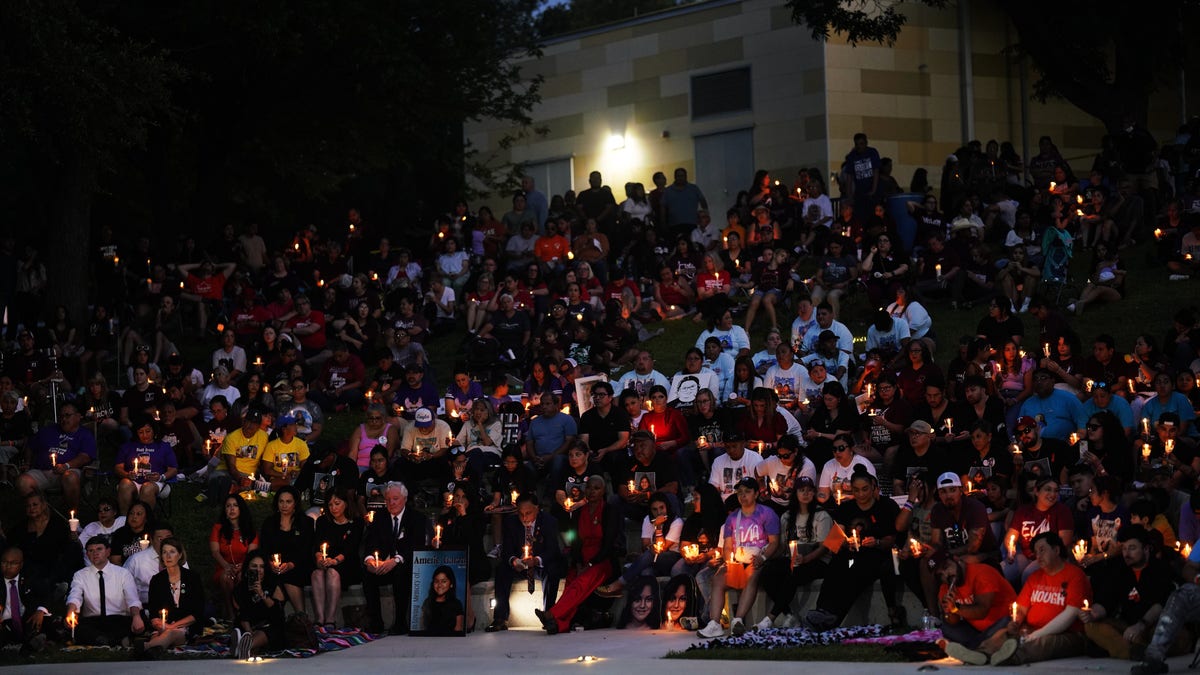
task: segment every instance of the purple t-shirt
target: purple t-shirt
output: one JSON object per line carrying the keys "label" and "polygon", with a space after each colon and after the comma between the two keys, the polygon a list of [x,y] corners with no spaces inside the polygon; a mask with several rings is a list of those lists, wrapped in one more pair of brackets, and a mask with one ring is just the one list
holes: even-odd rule
{"label": "purple t-shirt", "polygon": [[117,463],[124,466],[127,471],[133,471],[135,458],[138,464],[136,475],[137,479],[141,480],[150,473],[164,474],[170,468],[177,468],[177,460],[173,449],[167,444],[161,441],[145,444],[130,441],[122,445],[118,454]]}
{"label": "purple t-shirt", "polygon": [[51,424],[42,428],[33,439],[33,455],[34,468],[45,471],[51,470],[50,452],[57,452],[56,463],[62,464],[70,461],[80,454],[84,454],[94,460],[97,455],[95,438],[91,431],[82,427],[71,433],[65,432],[56,424]]}
{"label": "purple t-shirt", "polygon": [[778,515],[770,508],[761,504],[756,504],[754,512],[749,515],[745,515],[740,508],[728,516],[723,528],[724,539],[735,547],[745,547],[762,548],[768,545],[769,541],[768,537],[772,535],[779,536],[780,522]]}

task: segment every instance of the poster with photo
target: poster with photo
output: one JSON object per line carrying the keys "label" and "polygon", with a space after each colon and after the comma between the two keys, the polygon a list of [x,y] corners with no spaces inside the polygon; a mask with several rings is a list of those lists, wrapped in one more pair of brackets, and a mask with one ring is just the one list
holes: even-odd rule
{"label": "poster with photo", "polygon": [[[608,382],[609,380],[607,374],[598,374],[585,377],[577,378],[574,383],[575,387],[575,398],[580,417],[594,405],[591,396],[591,388],[597,382],[601,381]],[[616,404],[616,400],[612,403]]]}
{"label": "poster with photo", "polygon": [[310,504],[317,506],[324,506],[326,502],[326,497],[330,490],[334,485],[334,476],[328,473],[314,473],[312,482]]}
{"label": "poster with photo", "polygon": [[413,551],[413,562],[410,622],[412,634],[426,636],[466,636],[466,606],[470,589],[467,576],[467,550],[432,549]]}

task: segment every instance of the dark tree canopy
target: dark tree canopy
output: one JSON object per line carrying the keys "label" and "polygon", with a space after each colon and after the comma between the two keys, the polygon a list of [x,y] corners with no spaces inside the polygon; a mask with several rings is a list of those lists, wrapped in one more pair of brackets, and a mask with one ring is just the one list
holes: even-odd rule
{"label": "dark tree canopy", "polygon": [[[1151,94],[1177,79],[1179,67],[1185,62],[1185,35],[1196,26],[1198,1],[1192,0],[1157,5],[1119,3],[1082,7],[1076,3],[990,0],[1013,24],[1018,38],[1012,51],[1028,56],[1042,78],[1033,86],[1036,98],[1062,97],[1115,131],[1126,114],[1145,124]],[[787,0],[794,21],[809,26],[815,39],[827,39],[832,34],[843,35],[852,46],[864,42],[892,45],[905,24],[904,3],[885,0]],[[957,11],[947,0],[909,0],[913,3],[947,11]]]}
{"label": "dark tree canopy", "polygon": [[538,21],[539,34],[549,37],[623,20],[688,3],[683,0],[571,0],[563,4],[547,6],[539,15]]}
{"label": "dark tree canopy", "polygon": [[[462,124],[485,116],[527,127],[541,80],[524,77],[513,64],[537,52],[536,0],[339,0],[275,0],[221,3],[203,1],[83,3],[73,0],[16,0],[0,4],[0,153],[3,176],[15,178],[0,187],[0,204],[17,213],[39,215],[46,230],[62,233],[84,257],[90,230],[101,224],[153,233],[161,243],[182,230],[207,231],[225,222],[261,221],[264,229],[290,229],[329,218],[353,203],[379,225],[415,227],[464,192],[466,171],[489,187],[511,182],[506,167],[490,168],[462,143]],[[39,171],[22,171],[25,162]]]}

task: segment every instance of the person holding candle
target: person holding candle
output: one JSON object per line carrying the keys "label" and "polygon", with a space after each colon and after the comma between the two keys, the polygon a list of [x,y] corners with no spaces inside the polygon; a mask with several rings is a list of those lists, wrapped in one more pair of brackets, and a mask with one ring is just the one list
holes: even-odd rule
{"label": "person holding candle", "polygon": [[235,493],[227,496],[222,502],[215,522],[210,530],[209,543],[210,553],[215,563],[213,575],[213,581],[218,591],[226,617],[232,618],[234,614],[232,601],[234,590],[242,578],[245,560],[250,553],[258,548],[258,538],[252,515],[244,499]]}
{"label": "person holding candle", "polygon": [[805,453],[817,465],[825,466],[834,454],[832,447],[838,437],[845,435],[849,441],[861,436],[860,424],[861,420],[855,401],[847,395],[843,384],[830,378],[821,387],[820,401],[814,402],[812,417],[808,421],[808,429],[803,432],[808,445]]}
{"label": "person holding candle", "polygon": [[269,481],[273,490],[294,484],[302,466],[308,461],[310,454],[308,444],[297,435],[297,419],[289,415],[280,415],[275,423],[276,438],[268,442],[259,460],[259,474]]}
{"label": "person holding candle", "polygon": [[343,591],[350,586],[359,583],[361,572],[356,560],[363,532],[363,522],[359,517],[352,490],[344,485],[333,489],[326,499],[326,513],[316,520],[313,541],[316,548],[313,568],[310,577],[314,602],[314,621],[328,631],[335,628],[337,611]]}
{"label": "person holding candle", "polygon": [[486,632],[506,631],[510,608],[509,599],[514,581],[525,580],[531,590],[534,578],[542,580],[543,606],[548,610],[554,606],[565,562],[559,545],[558,524],[552,516],[540,508],[536,495],[532,492],[522,492],[516,500],[516,513],[505,516],[501,527],[503,543],[495,575],[495,604],[492,620]]}
{"label": "person holding candle", "polygon": [[401,450],[394,463],[395,470],[408,480],[417,481],[438,477],[444,465],[442,461],[447,455],[454,438],[449,425],[443,420],[437,419],[429,408],[421,407],[416,409],[413,418],[413,425],[406,428],[399,446]]}
{"label": "person holding candle", "polygon": [[1018,472],[1024,471],[1046,477],[1060,478],[1071,460],[1071,452],[1064,439],[1047,438],[1042,435],[1038,420],[1029,416],[1021,416],[1017,421],[1014,430],[1014,436],[1021,454],[1013,453],[1014,469]]}
{"label": "person holding candle", "polygon": [[542,393],[540,404],[540,414],[529,422],[525,446],[526,458],[540,475],[552,474],[561,470],[566,461],[566,452],[578,434],[576,420],[571,415],[561,412],[561,396],[552,392]]}
{"label": "person holding candle", "polygon": [[649,512],[642,523],[641,534],[642,552],[615,581],[597,588],[596,594],[602,597],[611,598],[621,597],[628,586],[634,594],[634,581],[640,576],[648,574],[652,576],[668,576],[676,562],[682,558],[679,548],[684,522],[675,512],[670,499],[663,493],[657,492],[649,496]]}
{"label": "person holding candle", "polygon": [[24,522],[7,529],[7,544],[20,548],[24,554],[25,574],[34,591],[40,597],[53,598],[56,585],[69,581],[73,572],[80,568],[81,544],[70,532],[67,520],[51,510],[45,496],[36,490],[23,498],[25,517]]}
{"label": "person holding candle", "polygon": [[134,501],[127,511],[125,524],[114,532],[111,539],[112,560],[113,564],[122,564],[129,558],[149,545],[149,537],[153,529],[154,522],[153,511],[148,505],[140,501]]}
{"label": "person holding candle", "polygon": [[936,482],[938,501],[932,508],[930,519],[931,531],[931,545],[934,550],[942,550],[966,563],[999,562],[999,545],[988,522],[986,506],[974,497],[963,493],[963,485],[957,473],[945,472],[939,476]]}
{"label": "person holding candle", "polygon": [[30,468],[19,476],[17,482],[18,493],[23,496],[38,490],[61,488],[68,509],[79,511],[81,496],[81,477],[83,468],[93,463],[98,456],[95,437],[91,430],[82,425],[82,417],[77,404],[67,402],[59,407],[58,422],[43,425],[26,445],[23,462]]}
{"label": "person holding candle", "polygon": [[[1085,393],[1080,395],[1085,396],[1083,403],[1084,413],[1090,417],[1094,416],[1100,412],[1105,412],[1117,418],[1124,434],[1128,437],[1132,437],[1135,432],[1140,432],[1140,428],[1135,430],[1135,421],[1130,404],[1123,397],[1114,395],[1113,384],[1105,381],[1093,381],[1089,379],[1085,382]],[[1086,390],[1090,386],[1090,395]]]}
{"label": "person holding candle", "polygon": [[536,492],[537,482],[531,470],[522,460],[523,453],[520,447],[511,446],[504,450],[500,464],[490,482],[493,495],[491,503],[484,507],[484,511],[492,513],[492,529],[495,544],[488,556],[495,557],[499,554],[502,543],[501,515],[506,511],[516,510],[516,497],[526,492]]}
{"label": "person holding candle", "polygon": [[897,607],[897,583],[890,551],[896,540],[896,526],[899,509],[893,500],[878,497],[878,484],[875,475],[858,470],[852,477],[850,485],[852,498],[834,509],[833,516],[847,539],[833,557],[816,604],[816,608],[805,615],[803,624],[813,630],[830,628],[840,624],[859,595],[879,580],[892,623],[904,623]]}
{"label": "person holding candle", "polygon": [[787,509],[781,520],[782,537],[787,548],[784,555],[772,558],[767,563],[762,575],[762,585],[770,600],[770,608],[766,617],[775,625],[787,628],[796,626],[800,623],[791,612],[790,606],[798,588],[807,586],[815,580],[824,578],[831,556],[830,552],[823,544],[833,525],[833,519],[830,512],[822,508],[816,500],[816,485],[810,477],[801,475],[795,479]]}
{"label": "person holding candle", "polygon": [[1159,420],[1164,413],[1173,413],[1179,416],[1179,426],[1178,437],[1183,438],[1200,439],[1200,429],[1193,428],[1196,416],[1193,406],[1187,396],[1175,390],[1174,381],[1170,374],[1166,372],[1160,372],[1153,377],[1154,396],[1147,398],[1139,414],[1153,421]]}
{"label": "person holding candle", "polygon": [[[126,516],[118,515],[116,501],[113,497],[105,496],[97,499],[97,520],[89,523],[75,533],[78,541],[84,542],[89,540],[93,536],[102,534],[110,536],[126,524]],[[86,554],[83,562],[86,564]]]}
{"label": "person holding candle", "polygon": [[1059,483],[1053,476],[1042,476],[1036,480],[1035,502],[1028,504],[1022,504],[1015,510],[1009,527],[1004,536],[1004,542],[1016,541],[1018,554],[1008,559],[1002,570],[1009,581],[1016,587],[1038,569],[1039,562],[1033,547],[1034,538],[1041,533],[1052,533],[1061,541],[1074,541],[1074,520],[1070,508],[1059,500]]}
{"label": "person holding candle", "polygon": [[466,449],[468,463],[472,474],[480,475],[489,467],[494,466],[499,462],[503,440],[502,427],[492,402],[481,394],[478,397],[460,407],[463,419],[463,424],[456,437],[458,445]]}
{"label": "person holding candle", "polygon": [[837,505],[850,497],[850,480],[854,473],[860,470],[875,475],[874,465],[857,454],[850,435],[846,433],[835,434],[831,447],[834,456],[823,464],[818,483],[818,501],[826,505],[832,498]]}
{"label": "person holding candle", "polygon": [[272,572],[284,590],[295,611],[304,612],[304,600],[303,587],[310,581],[311,557],[314,546],[314,533],[313,520],[305,516],[300,509],[300,492],[288,484],[277,489],[272,505],[274,512],[263,521],[259,538],[261,551],[271,562]]}
{"label": "person holding candle", "polygon": [[408,489],[402,482],[392,482],[385,489],[385,510],[378,513],[364,534],[363,585],[371,631],[381,633],[384,629],[380,600],[380,588],[389,584],[392,588],[395,616],[388,633],[392,635],[408,634],[409,629],[409,609],[411,598],[413,551],[426,546],[429,539],[427,518],[415,509],[408,509]]}
{"label": "person holding candle", "polygon": [[950,657],[971,665],[985,665],[989,656],[977,651],[980,644],[997,633],[1003,631],[1012,620],[1010,609],[1017,597],[1013,588],[993,566],[982,563],[968,563],[943,551],[937,551],[928,560],[928,567],[940,585],[937,591],[942,617],[942,647]]}
{"label": "person holding candle", "polygon": [[[768,560],[778,554],[780,549],[780,520],[772,509],[757,503],[759,488],[758,481],[750,474],[737,481],[735,489],[738,507],[727,518],[722,530],[724,544],[721,550],[721,558],[727,564],[716,571],[712,578],[711,600],[708,604],[709,621],[697,634],[700,638],[710,639],[723,636],[724,632],[720,620],[726,588],[740,588],[741,592],[736,610],[730,621],[730,632],[736,636],[746,632],[745,618],[756,598],[761,582],[762,573]],[[765,618],[756,628],[770,627],[770,618]]]}
{"label": "person holding candle", "polygon": [[152,659],[164,653],[169,648],[183,644],[198,636],[206,623],[204,587],[199,573],[185,567],[187,560],[186,551],[182,542],[178,538],[170,537],[161,542],[161,556],[163,569],[150,580],[148,601],[145,606],[149,614],[152,637],[144,644],[145,656]]}
{"label": "person holding candle", "polygon": [[157,438],[155,422],[150,417],[136,416],[132,425],[137,439],[121,446],[116,459],[115,472],[119,480],[117,487],[118,502],[122,511],[127,511],[135,496],[153,509],[159,495],[169,495],[170,489],[169,483],[178,473],[178,466],[175,454],[169,445]]}
{"label": "person holding candle", "polygon": [[159,520],[152,529],[148,547],[129,557],[122,565],[133,577],[139,599],[144,607],[148,600],[150,580],[162,569],[161,554],[161,543],[175,534],[172,524]]}
{"label": "person holding candle", "polygon": [[75,644],[115,646],[142,632],[145,627],[141,613],[142,606],[139,600],[133,577],[127,570],[109,561],[110,554],[109,541],[106,536],[100,535],[88,541],[85,548],[90,564],[73,575],[66,600],[66,615],[78,622],[73,631]]}
{"label": "person holding candle", "polygon": [[581,604],[590,597],[595,589],[612,577],[625,553],[623,542],[623,522],[619,500],[606,498],[606,482],[599,475],[588,479],[585,495],[586,503],[572,521],[574,528],[564,538],[571,543],[567,556],[566,585],[558,600],[544,610],[534,610],[547,633],[551,635],[569,630]]}
{"label": "person holding candle", "polygon": [[625,504],[625,516],[635,521],[647,513],[649,501],[652,492],[663,492],[671,502],[677,513],[680,506],[679,497],[680,488],[676,465],[672,458],[658,452],[655,436],[644,428],[633,433],[633,459],[625,463],[622,471],[613,477],[618,482],[616,492]]}
{"label": "person holding candle", "polygon": [[255,654],[267,649],[276,650],[284,647],[284,604],[286,600],[285,591],[277,579],[265,554],[259,551],[248,553],[245,563],[245,572],[234,591],[233,600],[236,613],[235,626],[230,636],[230,653],[236,660],[244,660]]}
{"label": "person holding candle", "polygon": [[[656,385],[650,388],[648,398],[651,410],[643,414],[638,422],[638,430],[650,431],[654,440],[657,451],[675,462],[679,450],[688,444],[691,439],[686,419],[683,413],[677,408],[668,404],[668,394],[666,388]],[[688,350],[688,359],[696,355],[695,350]],[[694,408],[695,399],[693,398],[688,408]],[[696,392],[698,396],[699,387]]]}

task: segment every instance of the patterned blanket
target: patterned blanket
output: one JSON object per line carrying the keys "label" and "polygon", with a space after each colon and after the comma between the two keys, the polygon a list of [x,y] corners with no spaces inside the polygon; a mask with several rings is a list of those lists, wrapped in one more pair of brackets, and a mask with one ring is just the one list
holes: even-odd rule
{"label": "patterned blanket", "polygon": [[[319,646],[317,650],[307,649],[287,649],[262,655],[267,658],[308,658],[324,652],[338,651],[379,639],[380,635],[372,634],[362,630],[348,627],[329,631],[318,628],[317,633]],[[226,624],[220,624],[205,629],[204,633],[191,644],[175,648],[174,654],[192,657],[201,657],[226,658],[230,657],[229,638],[230,625]]]}

